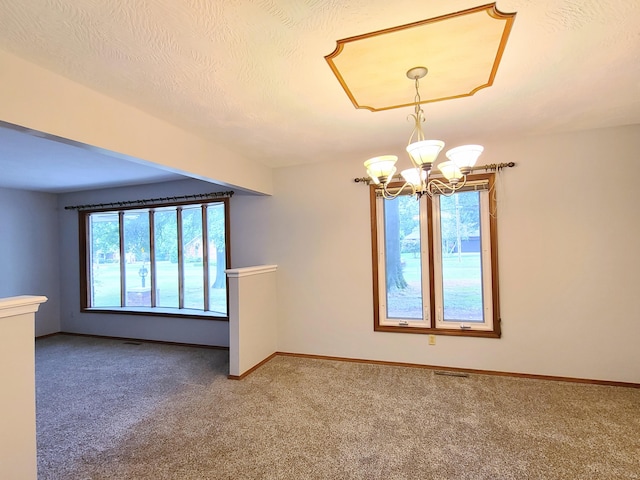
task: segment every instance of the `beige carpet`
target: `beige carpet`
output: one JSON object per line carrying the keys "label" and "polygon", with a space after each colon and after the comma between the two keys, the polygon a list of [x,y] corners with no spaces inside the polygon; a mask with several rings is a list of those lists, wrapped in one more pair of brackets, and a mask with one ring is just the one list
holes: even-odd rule
{"label": "beige carpet", "polygon": [[429,370],[277,356],[241,382],[227,379],[227,351],[143,343],[135,345],[120,341],[60,335],[36,341],[39,479],[425,479],[640,479],[640,390],[635,389],[477,375],[462,378],[436,375]]}

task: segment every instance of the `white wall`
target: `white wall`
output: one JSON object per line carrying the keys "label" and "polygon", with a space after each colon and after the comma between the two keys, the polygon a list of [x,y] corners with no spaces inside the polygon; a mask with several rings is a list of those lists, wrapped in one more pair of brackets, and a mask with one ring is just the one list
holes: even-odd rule
{"label": "white wall", "polygon": [[[176,342],[206,345],[229,346],[229,331],[228,322],[221,321],[150,316],[89,313],[80,313],[80,299],[78,213],[74,210],[65,210],[64,206],[81,205],[202,193],[229,190],[212,184],[195,180],[182,181],[80,192],[59,195],[60,249],[61,273],[60,279],[61,289],[61,330],[67,332]],[[235,223],[234,203],[238,197],[234,196],[231,200],[230,210],[231,222]]]}
{"label": "white wall", "polygon": [[[499,191],[499,262],[503,338],[495,339],[437,336],[437,346],[428,346],[426,335],[373,332],[373,319],[368,189],[351,181],[364,173],[360,161],[337,161],[327,164],[282,168],[275,172],[275,196],[270,199],[255,199],[253,230],[271,232],[266,246],[264,237],[253,237],[253,249],[245,244],[243,251],[265,252],[269,262],[278,264],[279,351],[491,370],[631,382],[640,382],[640,302],[636,301],[640,260],[638,248],[640,191],[633,176],[640,152],[640,125],[621,128],[501,141],[485,145],[483,163],[515,161],[518,167],[504,171]],[[318,178],[330,180],[326,185],[317,182]],[[248,225],[235,226],[239,233]]]}
{"label": "white wall", "polygon": [[233,269],[226,270],[229,288],[229,328],[230,332],[229,349],[229,376],[240,377],[277,352],[277,286],[276,265],[262,265],[247,268]]}
{"label": "white wall", "polygon": [[51,194],[11,189],[0,188],[0,298],[22,295],[43,295],[49,298],[36,315],[35,331],[37,336],[58,332],[60,328],[60,294],[59,279],[60,269],[58,243],[59,233],[56,195]]}
{"label": "white wall", "polygon": [[233,195],[230,208],[231,216],[230,234],[231,246],[232,268],[238,268],[269,264],[274,263],[274,251],[273,244],[281,237],[281,233],[272,222],[273,215],[272,211],[274,203],[274,198],[270,196],[244,195]]}
{"label": "white wall", "polygon": [[190,176],[267,194],[272,192],[271,169],[241,156],[218,144],[191,133],[181,128],[26,61],[16,56],[0,50],[0,106],[0,121],[6,122],[135,158],[143,162],[152,162],[161,168],[182,173],[186,172]]}

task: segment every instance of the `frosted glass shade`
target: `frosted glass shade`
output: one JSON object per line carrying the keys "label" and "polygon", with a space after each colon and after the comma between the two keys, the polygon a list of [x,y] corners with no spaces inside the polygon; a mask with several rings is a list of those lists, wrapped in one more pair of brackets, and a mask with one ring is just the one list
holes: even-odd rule
{"label": "frosted glass shade", "polygon": [[451,161],[441,163],[438,167],[443,176],[449,181],[453,181],[457,182],[463,175],[457,165],[456,165]]}
{"label": "frosted glass shade", "polygon": [[406,148],[407,151],[413,160],[417,165],[429,164],[433,163],[444,146],[444,142],[437,140],[423,140],[409,144]]}
{"label": "frosted glass shade", "polygon": [[483,147],[479,145],[464,145],[449,150],[446,153],[447,158],[455,164],[460,170],[469,172],[476,163],[480,155],[483,151]]}
{"label": "frosted glass shade", "polygon": [[382,156],[372,158],[364,162],[364,165],[369,175],[373,177],[374,176],[378,178],[385,178],[391,176],[395,171],[395,164],[397,161],[398,157],[393,155],[384,155]]}
{"label": "frosted glass shade", "polygon": [[423,181],[426,181],[428,174],[428,172],[424,170],[419,170],[415,168],[412,168],[401,171],[401,174],[405,181],[415,187],[421,187]]}
{"label": "frosted glass shade", "polygon": [[369,176],[371,180],[375,185],[379,185],[380,183],[380,181],[378,177],[374,175],[371,171],[367,169],[366,172],[368,176]]}

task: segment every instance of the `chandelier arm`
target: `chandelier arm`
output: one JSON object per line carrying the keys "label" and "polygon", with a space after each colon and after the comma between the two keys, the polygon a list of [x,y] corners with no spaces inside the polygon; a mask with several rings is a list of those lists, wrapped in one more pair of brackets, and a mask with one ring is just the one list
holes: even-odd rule
{"label": "chandelier arm", "polygon": [[463,181],[455,185],[451,185],[443,182],[438,179],[433,179],[429,181],[427,187],[426,191],[431,198],[434,194],[433,190],[434,188],[440,194],[447,197],[451,196],[461,189],[466,185],[467,180],[467,176],[463,176]]}
{"label": "chandelier arm", "polygon": [[409,145],[414,142],[414,138],[419,129],[419,122],[417,118],[416,114],[408,114],[407,116],[407,120],[412,119],[413,119],[414,125],[412,132],[408,141],[408,145]]}
{"label": "chandelier arm", "polygon": [[412,114],[407,115],[407,119],[412,118],[414,123],[414,127],[409,139],[408,145],[415,142],[425,140],[424,134],[422,130],[421,123],[425,123],[424,111],[416,105],[416,112]]}
{"label": "chandelier arm", "polygon": [[431,198],[436,192],[440,194],[446,195],[447,184],[437,179],[433,179],[428,182],[427,189]]}
{"label": "chandelier arm", "polygon": [[407,186],[411,189],[410,195],[415,195],[416,191],[415,186],[409,183],[410,182],[405,182],[394,194],[388,190],[386,185],[384,185],[377,190],[380,191],[384,199],[390,200],[394,199],[400,195],[404,191]]}

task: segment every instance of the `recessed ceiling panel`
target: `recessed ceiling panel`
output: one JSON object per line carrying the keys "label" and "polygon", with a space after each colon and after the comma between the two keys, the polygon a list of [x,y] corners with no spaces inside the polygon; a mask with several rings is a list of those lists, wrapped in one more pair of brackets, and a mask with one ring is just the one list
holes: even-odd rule
{"label": "recessed ceiling panel", "polygon": [[413,104],[415,90],[413,81],[407,78],[406,73],[409,69],[419,66],[427,67],[428,75],[420,81],[421,103],[431,102],[472,95],[478,90],[492,85],[515,15],[499,12],[494,3],[410,24],[345,39],[338,41],[335,51],[325,58],[356,108],[364,108],[374,111],[403,107]]}

